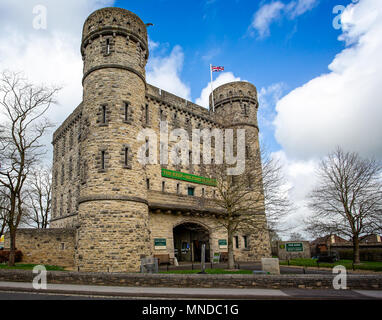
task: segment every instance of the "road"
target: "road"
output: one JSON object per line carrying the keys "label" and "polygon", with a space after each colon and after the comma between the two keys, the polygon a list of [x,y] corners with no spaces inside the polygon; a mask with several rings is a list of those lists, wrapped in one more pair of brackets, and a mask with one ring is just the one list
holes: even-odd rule
{"label": "road", "polygon": [[125,287],[103,286],[74,285],[54,284],[48,284],[47,290],[37,291],[33,289],[31,283],[0,282],[0,300],[15,300],[19,299],[28,300],[73,300],[96,299],[113,299],[117,298],[132,299],[183,299],[187,300],[192,299],[236,299],[259,300],[347,300],[382,300],[382,291],[353,290],[301,289],[243,289],[199,288],[173,288]]}

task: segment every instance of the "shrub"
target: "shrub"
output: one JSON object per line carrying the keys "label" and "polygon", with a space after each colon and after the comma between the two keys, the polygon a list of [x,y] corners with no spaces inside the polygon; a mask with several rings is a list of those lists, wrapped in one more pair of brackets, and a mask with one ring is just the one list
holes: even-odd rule
{"label": "shrub", "polygon": [[[364,249],[360,248],[360,260],[363,261],[382,261],[382,249]],[[353,258],[353,250],[351,249],[340,249],[342,250],[338,250],[339,256],[340,254],[340,259],[347,260],[352,260]]]}
{"label": "shrub", "polygon": [[[9,259],[10,251],[6,251],[2,250],[4,251],[0,251],[0,263],[5,263],[9,261]],[[15,254],[15,262],[21,262],[22,260],[22,252],[20,251],[16,251]]]}

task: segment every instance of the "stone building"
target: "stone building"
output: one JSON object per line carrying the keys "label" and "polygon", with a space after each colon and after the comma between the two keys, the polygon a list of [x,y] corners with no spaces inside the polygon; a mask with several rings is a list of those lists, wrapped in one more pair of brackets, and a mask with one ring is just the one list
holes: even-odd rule
{"label": "stone building", "polygon": [[[144,143],[136,138],[143,129],[151,129],[159,135],[161,121],[167,121],[170,130],[183,127],[190,134],[193,129],[220,128],[246,129],[247,159],[255,159],[250,155],[259,150],[257,116],[258,104],[256,87],[246,82],[236,82],[223,85],[214,91],[214,108],[209,110],[146,83],[145,67],[149,57],[148,40],[146,26],[137,15],[119,8],[105,8],[92,13],[84,23],[81,51],[84,63],[83,75],[83,101],[55,132],[53,139],[54,152],[53,167],[53,209],[50,227],[60,229],[75,229],[73,235],[75,244],[74,265],[77,271],[139,271],[140,257],[167,253],[172,259],[175,255],[179,261],[196,261],[200,259],[201,244],[206,244],[208,261],[216,252],[227,252],[227,234],[218,221],[216,209],[210,199],[215,196],[215,186],[204,176],[206,165],[141,164],[138,160],[138,151]],[[268,232],[264,229],[256,234],[236,234],[235,239],[235,260],[240,261],[251,261],[271,256]],[[259,217],[259,224],[266,227],[265,214]],[[249,161],[246,170],[261,163]],[[228,126],[223,120],[232,115]],[[158,141],[158,149],[164,147]]]}

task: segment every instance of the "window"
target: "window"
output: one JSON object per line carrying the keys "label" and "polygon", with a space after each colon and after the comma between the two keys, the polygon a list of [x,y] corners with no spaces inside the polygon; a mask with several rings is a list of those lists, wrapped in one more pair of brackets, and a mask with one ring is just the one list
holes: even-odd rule
{"label": "window", "polygon": [[150,155],[150,151],[149,153],[150,150],[149,145],[149,139],[146,139],[146,150],[145,155],[147,159]]}
{"label": "window", "polygon": [[61,243],[61,250],[65,250],[65,243]]}
{"label": "window", "polygon": [[104,170],[105,170],[105,151],[102,151],[101,154],[101,169]]}
{"label": "window", "polygon": [[147,126],[149,123],[149,107],[146,103],[145,110],[145,122]]}
{"label": "window", "polygon": [[177,187],[177,191],[176,191],[179,196],[180,192],[180,185],[178,182]]}
{"label": "window", "polygon": [[148,191],[150,188],[150,179],[146,179],[146,184]]}
{"label": "window", "polygon": [[162,184],[162,192],[165,192],[165,181],[163,181]]}
{"label": "window", "polygon": [[237,236],[233,237],[235,238],[235,248],[238,249],[239,247],[239,237]]}
{"label": "window", "polygon": [[243,236],[244,244],[244,248],[248,248],[248,237],[247,236]]}
{"label": "window", "polygon": [[191,187],[189,187],[188,190],[188,195],[190,196],[194,196],[195,192],[195,188]]}
{"label": "window", "polygon": [[125,103],[124,117],[124,121],[126,122],[129,121],[129,107],[128,103]]}
{"label": "window", "polygon": [[205,195],[205,190],[206,189],[202,188],[202,197],[206,196]]}
{"label": "window", "polygon": [[129,163],[129,149],[127,146],[124,151],[124,166],[127,167]]}
{"label": "window", "polygon": [[106,54],[109,55],[110,53],[110,39],[107,39],[106,42]]}
{"label": "window", "polygon": [[107,123],[107,118],[106,113],[107,115],[107,110],[106,106],[102,106],[102,123],[105,124]]}

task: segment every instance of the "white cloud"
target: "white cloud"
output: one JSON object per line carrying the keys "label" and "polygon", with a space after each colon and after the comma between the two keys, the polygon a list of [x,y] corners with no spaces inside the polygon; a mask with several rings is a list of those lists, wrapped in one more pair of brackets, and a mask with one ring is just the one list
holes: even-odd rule
{"label": "white cloud", "polygon": [[[60,106],[53,106],[48,115],[51,120],[59,125],[75,109],[82,99],[82,61],[80,50],[82,27],[85,20],[91,12],[101,7],[114,4],[114,0],[85,0],[81,1],[75,0],[58,1],[54,0],[40,0],[35,2],[28,0],[2,0],[0,4],[0,27],[2,31],[0,35],[0,70],[23,71],[27,78],[35,83],[54,84],[64,87],[57,97]],[[35,30],[32,25],[36,16],[33,12],[34,5],[44,5],[47,9],[47,30]],[[50,147],[51,134],[45,138],[44,142]]]}
{"label": "white cloud", "polygon": [[375,155],[382,158],[382,128],[381,124],[382,114],[382,92],[381,88],[382,78],[382,65],[380,61],[382,49],[382,2],[378,0],[363,0],[356,4],[349,5],[345,11],[342,19],[343,27],[343,34],[340,39],[345,40],[349,46],[337,55],[329,67],[330,72],[313,79],[307,83],[291,92],[279,101],[276,108],[277,114],[275,121],[276,131],[276,138],[288,155],[302,159],[318,156],[322,156],[333,150],[337,144],[344,148],[359,152],[363,155]]}
{"label": "white cloud", "polygon": [[309,235],[305,234],[303,230],[303,221],[311,214],[311,210],[307,207],[308,195],[317,181],[316,171],[318,166],[318,160],[312,159],[307,161],[301,160],[295,160],[288,157],[285,152],[281,150],[282,151],[275,152],[271,154],[272,157],[279,160],[282,165],[284,178],[287,182],[288,197],[294,208],[293,212],[284,219],[282,221],[281,228],[287,231],[281,234],[284,238],[288,238],[291,230],[301,232],[305,237],[309,237]]}
{"label": "white cloud", "polygon": [[282,2],[278,1],[263,5],[255,14],[252,22],[251,27],[257,30],[260,38],[270,35],[270,30],[269,30],[271,23],[281,17],[281,13],[285,6]]}
{"label": "white cloud", "polygon": [[183,49],[179,46],[175,46],[172,50],[169,56],[152,56],[147,67],[147,81],[151,84],[181,97],[190,100],[191,98],[191,91],[189,86],[183,83],[180,77],[181,72],[183,67],[184,57]]}
{"label": "white cloud", "polygon": [[[225,84],[228,83],[236,81],[241,81],[240,77],[235,77],[233,73],[231,72],[222,72],[224,73],[220,73],[218,77],[213,81],[213,88],[215,89],[220,86]],[[196,99],[196,104],[197,104],[204,107],[208,109],[209,107],[209,97],[211,93],[211,83],[208,83],[206,87],[202,90],[200,97]]]}
{"label": "white cloud", "polygon": [[250,28],[249,27],[250,31],[254,29],[257,31],[259,38],[263,38],[270,35],[270,27],[272,23],[278,20],[285,16],[290,19],[294,19],[299,16],[311,10],[318,4],[319,0],[293,0],[286,4],[281,1],[275,1],[262,5],[254,15]]}

